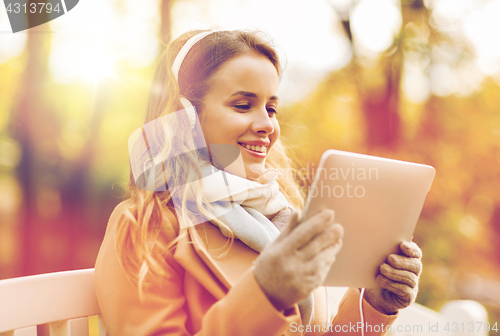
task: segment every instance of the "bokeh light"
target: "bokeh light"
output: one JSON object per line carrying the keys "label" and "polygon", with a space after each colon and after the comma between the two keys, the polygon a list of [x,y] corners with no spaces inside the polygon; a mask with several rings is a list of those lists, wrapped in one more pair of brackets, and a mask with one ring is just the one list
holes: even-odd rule
{"label": "bokeh light", "polygon": [[[74,81],[94,82],[102,78],[112,76],[114,63],[121,59],[127,60],[133,67],[148,67],[155,59],[159,49],[158,41],[159,15],[159,1],[155,0],[140,2],[129,0],[120,2],[117,11],[114,2],[107,1],[87,0],[78,4],[78,10],[73,10],[59,19],[52,21],[51,24],[55,32],[52,41],[52,49],[50,59],[50,66],[51,72],[57,82],[66,83]],[[94,10],[98,5],[99,11]]]}
{"label": "bokeh light", "polygon": [[0,5],[0,64],[12,58],[20,55],[23,51],[25,47],[27,38],[27,34],[11,34],[11,28],[7,13],[2,5]]}
{"label": "bokeh light", "polygon": [[390,47],[393,42],[394,37],[400,30],[402,22],[401,13],[399,6],[399,2],[394,0],[361,0],[356,5],[352,11],[351,16],[351,27],[355,41],[356,50],[360,55],[373,57]]}

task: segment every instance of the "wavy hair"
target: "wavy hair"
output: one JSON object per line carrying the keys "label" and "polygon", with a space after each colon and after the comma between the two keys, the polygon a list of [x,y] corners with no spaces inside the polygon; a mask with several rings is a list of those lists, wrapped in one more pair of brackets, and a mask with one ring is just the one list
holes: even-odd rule
{"label": "wavy hair", "polygon": [[[196,190],[201,190],[202,182],[198,154],[191,134],[178,133],[174,127],[164,127],[161,131],[153,134],[155,145],[161,149],[154,154],[159,164],[155,168],[162,170],[155,174],[154,189],[164,191],[146,191],[136,185],[132,172],[127,190],[127,194],[130,199],[118,221],[116,232],[116,247],[120,262],[130,280],[137,284],[141,298],[147,275],[156,282],[166,275],[166,254],[170,252],[180,237],[191,227],[196,215],[186,207],[186,198],[190,188],[184,188],[182,194],[172,195],[166,184],[180,186],[194,181]],[[223,63],[235,57],[251,52],[256,52],[268,57],[281,77],[281,68],[277,53],[270,43],[259,32],[238,30],[213,32],[196,43],[187,54],[179,71],[178,82],[174,77],[171,68],[177,54],[188,39],[203,31],[199,30],[186,33],[168,44],[159,57],[147,108],[145,124],[182,109],[180,97],[186,97],[198,110],[202,109],[202,101],[209,88],[211,77]],[[269,153],[265,163],[266,168],[276,168],[283,172],[277,181],[281,190],[291,205],[300,212],[304,204],[304,195],[297,180],[297,174],[287,174],[291,172],[296,172],[294,160],[283,143],[278,139]],[[205,200],[201,193],[196,193],[196,206],[201,214],[212,219],[210,203]],[[180,157],[174,161],[160,159],[169,157],[173,149],[189,154]],[[172,197],[176,197],[181,200],[182,207],[175,210]],[[177,221],[168,220],[168,210],[177,216]],[[220,227],[230,230],[224,222],[214,219]],[[228,244],[232,243],[235,236],[228,238]]]}

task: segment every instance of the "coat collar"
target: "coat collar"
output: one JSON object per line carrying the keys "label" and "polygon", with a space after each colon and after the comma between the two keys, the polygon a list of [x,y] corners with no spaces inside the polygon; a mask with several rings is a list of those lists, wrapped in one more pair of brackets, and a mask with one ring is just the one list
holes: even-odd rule
{"label": "coat collar", "polygon": [[222,235],[219,228],[209,222],[196,225],[183,231],[174,254],[174,258],[215,297],[219,299],[225,296],[228,290],[236,284],[241,277],[248,269],[252,267],[255,260],[259,254],[247,246],[239,240],[235,238],[231,246],[229,247],[228,239]]}

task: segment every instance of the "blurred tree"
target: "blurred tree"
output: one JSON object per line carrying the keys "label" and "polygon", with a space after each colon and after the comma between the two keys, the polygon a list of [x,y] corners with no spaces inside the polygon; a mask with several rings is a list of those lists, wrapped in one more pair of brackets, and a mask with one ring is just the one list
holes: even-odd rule
{"label": "blurred tree", "polygon": [[[89,232],[89,223],[96,219],[94,206],[102,207],[97,222],[102,225],[91,225],[96,229],[89,234],[99,234],[98,241],[102,238],[105,220],[100,216],[109,217],[109,207],[116,205],[118,199],[112,199],[110,190],[105,193],[111,200],[103,204],[89,198],[102,196],[93,191],[93,171],[96,159],[100,151],[102,138],[100,132],[110,110],[110,103],[118,91],[114,79],[101,80],[95,83],[93,99],[93,104],[86,115],[90,115],[85,128],[83,144],[76,155],[68,155],[67,151],[79,147],[72,145],[65,145],[66,153],[61,153],[61,143],[68,140],[63,138],[64,128],[70,121],[77,121],[74,112],[81,96],[88,99],[83,93],[89,90],[81,86],[61,85],[53,83],[49,73],[49,59],[52,33],[48,31],[50,24],[45,24],[27,30],[27,44],[24,53],[26,64],[11,113],[10,132],[19,143],[21,148],[21,159],[17,168],[17,175],[22,187],[22,218],[19,223],[21,238],[20,249],[22,256],[21,275],[26,275],[74,268],[91,267],[90,263],[83,265],[79,249]],[[171,26],[170,13],[173,0],[160,1],[161,23],[159,34],[164,37],[163,42],[169,43]],[[38,21],[41,16],[47,13],[36,13]],[[33,20],[32,14],[28,14],[28,20]],[[69,96],[73,98],[65,100],[61,97]],[[92,254],[97,255],[96,249]]]}
{"label": "blurred tree", "polygon": [[[17,105],[14,105],[12,112],[12,134],[19,142],[21,146],[21,159],[17,171],[22,188],[23,206],[21,224],[22,268],[22,275],[32,274],[35,272],[37,251],[40,245],[38,239],[39,227],[37,221],[37,200],[41,190],[41,179],[50,169],[49,165],[43,164],[44,160],[50,158],[56,160],[56,154],[53,147],[54,136],[58,131],[57,121],[51,113],[50,109],[43,97],[44,92],[43,87],[48,83],[48,58],[50,50],[50,32],[46,31],[48,24],[28,29],[27,47],[25,51],[26,65],[16,99]],[[41,16],[49,14],[43,13],[28,13],[27,17],[28,21],[39,20]]]}
{"label": "blurred tree", "polygon": [[174,0],[162,0],[161,3],[161,29],[160,33],[161,33],[162,42],[166,44],[171,40],[171,25],[172,27],[171,18],[171,11],[173,4]]}
{"label": "blurred tree", "polygon": [[[404,35],[400,34],[394,41],[393,45],[384,53],[375,59],[369,60],[373,63],[368,66],[366,60],[360,59],[354,51],[350,67],[358,92],[358,96],[361,100],[360,104],[362,109],[366,133],[365,142],[366,147],[370,149],[383,148],[396,148],[401,136],[400,97],[400,85],[403,61],[403,52],[402,48]],[[421,15],[427,11],[422,0],[407,0],[401,2],[403,25],[404,28],[415,16]],[[337,10],[343,27],[351,43],[352,49],[355,50],[350,18],[351,7],[347,6]],[[355,1],[350,4],[355,5]]]}

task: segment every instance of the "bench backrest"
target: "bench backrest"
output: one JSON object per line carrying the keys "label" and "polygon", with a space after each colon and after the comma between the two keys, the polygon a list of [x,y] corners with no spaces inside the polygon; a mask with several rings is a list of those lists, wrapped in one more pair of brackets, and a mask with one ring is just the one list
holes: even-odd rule
{"label": "bench backrest", "polygon": [[95,292],[93,279],[94,269],[79,270],[51,273],[10,279],[0,280],[0,336],[32,336],[37,335],[37,325],[48,324],[51,336],[89,336],[89,317],[92,316],[91,321],[97,321],[98,336],[106,336],[105,328],[100,317],[100,311]]}
{"label": "bench backrest", "polygon": [[[93,281],[94,269],[80,270],[52,273],[4,280],[0,280],[0,336],[37,336],[37,325],[48,325],[50,336],[107,336],[105,327],[101,318]],[[435,336],[444,332],[448,335],[462,335],[461,330],[453,331],[453,322],[459,326],[463,323],[468,329],[469,324],[475,326],[473,332],[468,332],[467,335],[482,336],[488,335],[484,327],[488,320],[487,313],[483,306],[474,301],[459,300],[448,302],[443,308],[440,313],[415,303],[400,312],[400,317],[394,322],[391,336]]]}

